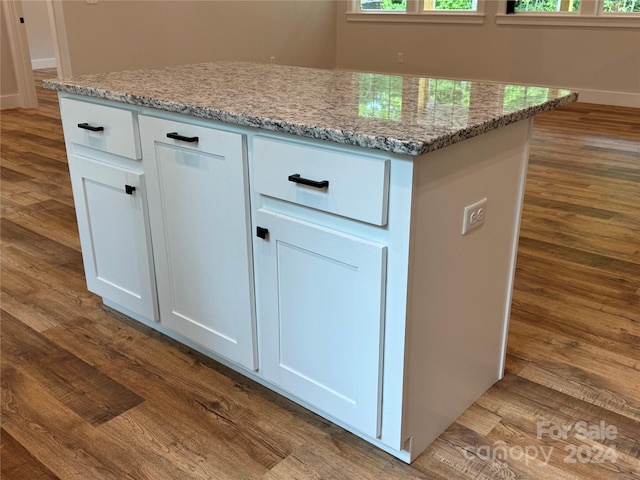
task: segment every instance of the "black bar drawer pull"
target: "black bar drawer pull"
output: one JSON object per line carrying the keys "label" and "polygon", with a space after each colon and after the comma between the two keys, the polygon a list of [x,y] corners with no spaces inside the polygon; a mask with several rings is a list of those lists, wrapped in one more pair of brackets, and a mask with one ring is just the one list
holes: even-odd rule
{"label": "black bar drawer pull", "polygon": [[172,132],[166,134],[167,137],[173,139],[186,142],[193,143],[200,141],[198,136],[188,137],[181,135],[176,132]]}
{"label": "black bar drawer pull", "polygon": [[125,185],[125,193],[129,195],[133,195],[137,187],[129,185]]}
{"label": "black bar drawer pull", "polygon": [[307,179],[299,175],[301,174],[293,174],[288,177],[288,180],[295,183],[304,185],[320,189],[328,188],[329,184],[329,180],[318,181]]}
{"label": "black bar drawer pull", "polygon": [[87,123],[80,123],[76,125],[79,128],[95,132],[99,132],[104,131],[104,127],[102,126],[92,126]]}

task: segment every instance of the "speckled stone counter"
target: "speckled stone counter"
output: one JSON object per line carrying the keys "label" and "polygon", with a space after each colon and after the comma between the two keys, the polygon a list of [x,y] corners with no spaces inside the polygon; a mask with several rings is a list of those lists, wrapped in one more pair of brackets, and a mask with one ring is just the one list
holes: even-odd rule
{"label": "speckled stone counter", "polygon": [[45,88],[163,110],[240,125],[408,155],[420,155],[475,136],[575,101],[578,93],[558,89],[418,77],[235,62],[221,62],[79,76],[61,80],[46,80],[43,84]]}

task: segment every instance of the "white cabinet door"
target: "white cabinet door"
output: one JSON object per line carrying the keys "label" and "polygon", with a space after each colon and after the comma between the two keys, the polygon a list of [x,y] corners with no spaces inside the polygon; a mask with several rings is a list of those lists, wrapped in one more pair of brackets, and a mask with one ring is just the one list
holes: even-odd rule
{"label": "white cabinet door", "polygon": [[386,247],[354,237],[263,210],[257,212],[256,226],[269,230],[264,239],[256,238],[255,248],[257,276],[261,372],[266,379],[337,419],[372,437],[378,436],[380,421],[382,343],[386,255]]}
{"label": "white cabinet door", "polygon": [[156,320],[155,284],[152,266],[150,241],[146,208],[143,174],[75,155],[69,155],[69,165],[88,289],[93,292],[147,319]]}
{"label": "white cabinet door", "polygon": [[214,352],[250,369],[256,369],[255,327],[253,302],[252,263],[245,154],[242,135],[162,119],[140,116],[140,124],[145,171],[148,177],[149,205],[157,280],[161,323],[169,328]]}

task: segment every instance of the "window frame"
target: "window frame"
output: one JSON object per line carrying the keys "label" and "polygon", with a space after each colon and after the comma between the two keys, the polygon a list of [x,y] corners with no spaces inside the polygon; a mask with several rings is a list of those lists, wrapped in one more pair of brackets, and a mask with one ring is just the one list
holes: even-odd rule
{"label": "window frame", "polygon": [[[575,12],[519,12],[511,14],[506,14],[506,8],[507,0],[497,0],[498,5],[495,20],[496,25],[515,25],[553,27],[584,27],[625,28],[640,29],[640,13],[632,12],[603,12],[604,0],[581,0],[579,10]],[[486,2],[493,0],[477,0],[477,9],[473,11],[464,10],[456,11],[423,11],[424,0],[407,0],[407,9],[403,11],[384,10],[386,11],[364,10],[360,9],[360,0],[350,0],[346,16],[347,22],[376,23],[413,23],[468,24],[484,24],[486,15],[485,10]]]}
{"label": "window frame", "polygon": [[575,12],[518,12],[506,15],[506,8],[507,0],[498,0],[498,12],[495,17],[496,25],[554,26],[595,27],[604,27],[631,28],[640,29],[640,13],[634,12],[603,12],[604,0],[581,0],[579,10]]}
{"label": "window frame", "polygon": [[349,8],[346,14],[346,18],[348,22],[371,22],[394,23],[437,23],[460,24],[483,24],[485,19],[485,2],[489,0],[477,0],[477,9],[473,11],[469,10],[460,10],[456,11],[450,10],[442,10],[424,11],[424,0],[407,0],[407,8],[403,11],[395,11],[387,10],[383,11],[367,10],[360,9],[360,0],[351,0]]}

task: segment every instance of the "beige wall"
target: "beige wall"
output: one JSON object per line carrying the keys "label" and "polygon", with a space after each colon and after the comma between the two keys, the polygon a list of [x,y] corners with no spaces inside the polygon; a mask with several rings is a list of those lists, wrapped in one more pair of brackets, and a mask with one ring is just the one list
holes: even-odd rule
{"label": "beige wall", "polygon": [[26,27],[31,58],[34,68],[46,68],[55,66],[55,55],[47,5],[45,0],[23,0],[22,4]]}
{"label": "beige wall", "polygon": [[336,3],[332,1],[251,0],[211,1],[134,1],[100,0],[98,4],[90,5],[83,1],[64,0],[64,12],[72,72],[76,74],[144,68],[227,59],[253,61],[267,63],[272,55],[276,58],[276,63],[331,68],[335,67],[336,15]]}
{"label": "beige wall", "polygon": [[[487,1],[485,25],[406,24],[357,23],[345,21],[346,2],[341,2],[337,10],[337,68],[422,74],[447,78],[486,80],[563,87],[577,89],[640,94],[640,43],[638,29],[621,28],[550,27],[508,26],[494,24],[497,2]],[[396,63],[397,52],[404,52],[404,64]]]}
{"label": "beige wall", "polygon": [[[621,104],[640,105],[640,46],[637,29],[620,28],[507,26],[494,24],[498,3],[487,0],[485,24],[481,25],[360,23],[345,21],[347,2],[343,0],[213,0],[204,1],[99,0],[98,4],[90,5],[83,1],[65,0],[63,4],[73,74],[140,68],[228,59],[268,62],[273,55],[277,63],[307,66],[421,74],[452,78],[486,80],[563,87],[581,90],[582,100],[615,103],[623,97]],[[404,64],[396,63],[397,52],[404,52]]]}

